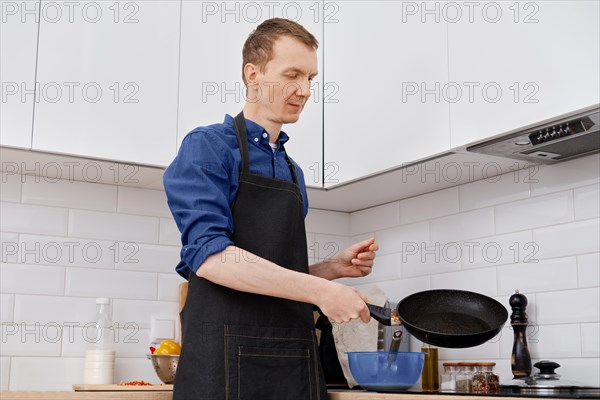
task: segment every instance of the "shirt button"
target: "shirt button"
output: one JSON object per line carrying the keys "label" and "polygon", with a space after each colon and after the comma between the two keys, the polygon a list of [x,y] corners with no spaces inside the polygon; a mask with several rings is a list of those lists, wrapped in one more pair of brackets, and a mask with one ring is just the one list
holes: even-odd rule
{"label": "shirt button", "polygon": [[263,133],[262,136],[263,138],[267,138],[268,134],[267,133]]}
{"label": "shirt button", "polygon": [[257,142],[260,140],[258,138],[254,138],[254,141]]}

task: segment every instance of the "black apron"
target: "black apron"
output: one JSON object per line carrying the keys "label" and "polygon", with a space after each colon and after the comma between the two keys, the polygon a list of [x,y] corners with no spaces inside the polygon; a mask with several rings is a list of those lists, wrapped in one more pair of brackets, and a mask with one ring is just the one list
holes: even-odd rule
{"label": "black apron", "polygon": [[[286,400],[327,400],[327,393],[319,359],[313,319],[313,306],[306,303],[238,291],[213,283],[190,272],[187,300],[181,313],[182,325],[182,351],[176,373],[173,400]],[[233,119],[241,155],[242,163],[237,196],[232,206],[234,232],[231,238],[236,247],[244,250],[234,253],[223,252],[225,258],[252,261],[252,253],[291,270],[308,274],[308,263],[303,202],[295,168],[286,155],[293,178],[293,182],[258,175],[250,173],[247,135],[244,117],[242,112]]]}

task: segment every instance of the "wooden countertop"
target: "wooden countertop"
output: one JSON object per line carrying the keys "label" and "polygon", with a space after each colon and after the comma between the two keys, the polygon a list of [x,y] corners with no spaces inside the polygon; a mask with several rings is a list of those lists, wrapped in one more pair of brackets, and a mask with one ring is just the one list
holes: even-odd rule
{"label": "wooden countertop", "polygon": [[[172,400],[172,391],[126,391],[114,392],[50,391],[4,391],[0,393],[0,399],[5,400],[121,400]],[[436,396],[429,394],[412,394],[378,393],[355,390],[329,390],[328,400],[437,400],[441,399],[446,400],[514,400],[518,397],[482,396],[472,396],[450,395]],[[553,398],[550,400],[562,400],[557,398]]]}

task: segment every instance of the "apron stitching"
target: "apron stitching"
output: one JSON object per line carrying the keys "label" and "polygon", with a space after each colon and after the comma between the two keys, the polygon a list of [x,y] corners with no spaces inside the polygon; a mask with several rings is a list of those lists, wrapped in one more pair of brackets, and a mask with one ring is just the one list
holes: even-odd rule
{"label": "apron stitching", "polygon": [[299,338],[290,338],[284,337],[286,338],[278,337],[257,336],[242,335],[240,334],[234,334],[226,333],[226,336],[237,337],[249,338],[254,339],[278,340],[286,341],[293,340],[299,340],[303,341],[314,342],[313,341],[309,339]]}
{"label": "apron stitching", "polygon": [[256,186],[274,190],[284,191],[289,192],[295,195],[298,199],[301,204],[303,200],[301,196],[300,196],[294,191],[293,190],[280,188],[269,186],[257,184],[249,181],[244,180],[240,180],[240,183],[244,183]]}
{"label": "apron stitching", "polygon": [[237,387],[238,395],[238,400],[241,400],[241,349],[238,345],[238,389]]}
{"label": "apron stitching", "polygon": [[239,355],[240,357],[244,356],[245,357],[262,357],[283,358],[309,358],[310,360],[310,356],[304,355],[299,355],[295,356],[291,355],[285,355],[265,354],[244,353],[242,353],[240,351]]}
{"label": "apron stitching", "polygon": [[297,183],[278,178],[274,178],[257,174],[255,173],[242,173],[244,172],[240,173],[240,179],[241,181],[244,176],[252,177],[256,177],[262,179],[266,179],[280,183],[293,185],[293,188],[299,190],[300,192],[300,187]]}
{"label": "apron stitching", "polygon": [[224,325],[224,339],[225,347],[224,345],[225,361],[225,398],[229,400],[229,373],[228,352],[228,325]]}
{"label": "apron stitching", "polygon": [[[319,362],[316,355],[319,353],[317,353],[314,330],[313,333],[312,341],[313,345],[313,351],[315,362],[316,379],[317,387],[318,389],[320,386],[320,375],[318,371],[319,371]],[[320,400],[320,390],[317,390],[317,400]],[[311,395],[312,397],[312,392]]]}
{"label": "apron stitching", "polygon": [[312,400],[312,393],[313,395],[312,388],[312,379],[310,363],[310,352],[308,349],[307,352],[309,355],[307,358],[307,365],[309,377],[308,376],[309,388],[309,392],[310,398],[308,399]]}

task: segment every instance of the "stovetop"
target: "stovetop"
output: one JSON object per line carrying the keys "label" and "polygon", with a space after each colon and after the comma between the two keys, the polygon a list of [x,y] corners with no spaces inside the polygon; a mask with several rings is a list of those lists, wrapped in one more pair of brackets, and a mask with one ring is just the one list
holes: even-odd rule
{"label": "stovetop", "polygon": [[[600,388],[581,388],[563,389],[562,391],[553,393],[540,391],[534,392],[529,389],[524,391],[517,388],[504,386],[499,392],[491,394],[473,393],[447,392],[438,392],[424,391],[418,388],[395,392],[393,393],[408,394],[419,394],[437,396],[451,395],[456,396],[463,396],[466,398],[475,396],[503,397],[547,398],[590,399],[600,399]],[[328,389],[343,390],[364,390],[357,386],[353,389],[349,389],[346,384],[327,384]]]}

